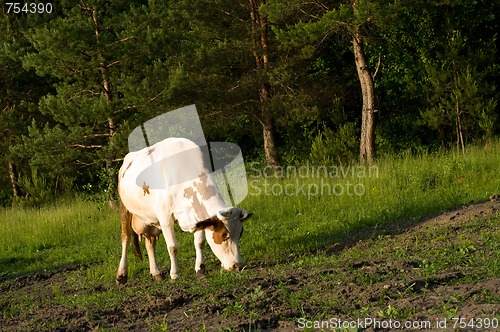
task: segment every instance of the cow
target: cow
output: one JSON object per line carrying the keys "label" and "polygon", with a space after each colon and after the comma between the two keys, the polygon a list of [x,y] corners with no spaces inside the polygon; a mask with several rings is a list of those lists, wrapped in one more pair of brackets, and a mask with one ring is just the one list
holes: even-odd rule
{"label": "cow", "polygon": [[194,242],[196,254],[195,274],[203,273],[205,268],[202,251],[206,240],[225,270],[235,270],[243,268],[243,261],[240,254],[239,241],[243,232],[242,221],[250,216],[245,209],[234,207],[227,207],[207,165],[207,157],[199,146],[186,138],[168,138],[138,151],[131,152],[126,155],[118,175],[118,191],[120,202],[121,236],[122,254],[116,277],[117,284],[124,284],[127,280],[127,249],[131,239],[134,239],[134,247],[138,249],[138,238],[145,237],[150,266],[150,273],[155,280],[162,280],[162,274],[156,263],[155,254],[156,239],[163,233],[170,258],[170,276],[172,280],[178,278],[178,266],[176,258],[178,247],[174,232],[174,222],[184,231],[194,233]]}

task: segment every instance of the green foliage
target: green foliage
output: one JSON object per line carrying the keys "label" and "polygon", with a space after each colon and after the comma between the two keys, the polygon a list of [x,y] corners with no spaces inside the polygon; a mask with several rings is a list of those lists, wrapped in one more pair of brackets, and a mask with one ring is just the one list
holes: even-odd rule
{"label": "green foliage", "polygon": [[357,157],[358,140],[357,135],[358,130],[355,123],[348,123],[343,125],[335,132],[328,128],[324,129],[313,141],[309,158],[314,163],[321,165],[348,164],[355,161]]}
{"label": "green foliage", "polygon": [[35,206],[46,202],[53,197],[53,194],[50,187],[48,187],[46,179],[38,175],[37,168],[32,168],[32,173],[30,177],[23,175],[19,178],[19,184],[21,188],[26,195],[30,200],[18,200],[21,206],[26,205],[31,205]]}
{"label": "green foliage", "polygon": [[[429,108],[421,112],[423,123],[438,131],[442,141],[448,143],[453,140],[455,133],[462,133],[466,141],[472,141],[476,139],[487,139],[493,137],[497,117],[496,110],[497,102],[494,96],[494,87],[484,79],[484,74],[477,70],[486,55],[480,53],[484,50],[469,50],[467,46],[468,42],[459,31],[453,31],[449,37],[449,41],[436,64],[432,63],[426,64],[430,85],[429,92]],[[471,59],[477,60],[472,63]]]}
{"label": "green foliage", "polygon": [[96,184],[88,183],[82,185],[81,189],[82,198],[86,201],[91,202],[98,203],[101,207],[109,205],[117,206],[116,204],[118,201],[118,197],[116,185],[116,178],[119,171],[113,168],[101,168],[97,176]]}
{"label": "green foliage", "polygon": [[195,103],[200,113],[204,130],[209,140],[230,140],[242,147],[245,158],[263,160],[262,126],[259,120],[263,108],[269,109],[274,119],[277,141],[283,164],[303,164],[308,158],[318,163],[347,163],[356,157],[361,98],[352,49],[352,33],[359,25],[364,38],[364,50],[371,73],[380,64],[375,80],[377,111],[376,145],[381,155],[411,151],[434,151],[441,146],[450,147],[457,139],[457,127],[467,144],[495,140],[500,130],[498,83],[500,68],[497,62],[499,1],[364,1],[331,3],[275,0],[267,0],[260,13],[267,16],[269,66],[265,79],[271,95],[265,105],[258,96],[262,73],[256,72],[249,5],[227,0],[215,1],[114,1],[108,4],[95,0],[84,1],[65,0],[58,3],[51,15],[16,15],[0,12],[0,132],[4,138],[0,143],[0,201],[7,202],[11,190],[8,165],[14,163],[16,176],[25,183],[35,183],[34,172],[46,182],[47,190],[54,193],[64,190],[77,191],[90,184],[109,195],[115,185],[113,175],[127,150],[127,135],[140,123],[175,108]]}

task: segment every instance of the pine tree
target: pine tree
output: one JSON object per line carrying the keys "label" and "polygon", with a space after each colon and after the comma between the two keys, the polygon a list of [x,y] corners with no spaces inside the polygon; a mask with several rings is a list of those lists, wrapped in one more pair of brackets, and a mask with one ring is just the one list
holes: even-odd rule
{"label": "pine tree", "polygon": [[448,145],[453,142],[457,149],[465,154],[465,143],[480,139],[488,139],[493,137],[499,119],[496,111],[498,99],[498,94],[492,74],[496,72],[496,32],[490,31],[496,23],[494,12],[498,4],[488,2],[484,3],[473,1],[453,1],[445,3],[438,3],[433,6],[429,6],[429,11],[440,19],[431,28],[435,36],[434,44],[422,52],[423,71],[426,79],[426,85],[424,89],[427,99],[421,110],[421,123],[437,132],[442,144]]}
{"label": "pine tree", "polygon": [[347,38],[351,40],[354,64],[360,85],[362,98],[361,122],[360,161],[371,163],[375,157],[375,112],[377,111],[375,103],[374,79],[380,66],[380,61],[370,63],[366,51],[367,44],[375,42],[377,35],[374,31],[384,24],[384,17],[390,8],[388,2],[360,0],[355,0],[345,3],[316,1],[312,3],[304,3],[300,1],[287,1],[275,0],[269,2],[268,12],[276,22],[282,19],[295,21],[295,25],[287,24],[278,32],[278,37],[283,47],[297,48],[303,52],[308,49],[311,57],[321,48],[326,47],[331,43],[335,43],[335,39]]}
{"label": "pine tree", "polygon": [[39,77],[32,71],[23,68],[21,58],[30,46],[23,37],[23,33],[32,26],[40,25],[47,18],[41,15],[29,21],[27,16],[14,15],[3,12],[0,15],[0,132],[3,138],[0,142],[0,174],[8,174],[9,186],[2,186],[2,188],[10,188],[10,194],[0,194],[2,196],[18,197],[23,194],[19,185],[19,173],[28,170],[25,165],[26,159],[21,158],[11,151],[11,147],[21,142],[21,136],[27,134],[26,124],[30,122],[32,117],[41,117],[37,112],[30,112],[30,105],[37,102],[41,96],[49,91],[47,87],[50,82]]}
{"label": "pine tree", "polygon": [[54,183],[61,175],[68,179],[77,178],[81,185],[90,181],[103,183],[103,190],[114,194],[116,164],[126,153],[128,132],[142,122],[169,109],[168,105],[180,83],[178,65],[170,57],[170,53],[175,53],[183,31],[175,31],[178,18],[167,4],[157,3],[117,1],[107,3],[97,0],[69,1],[62,3],[62,14],[42,26],[35,28],[27,35],[35,50],[22,57],[24,66],[35,69],[37,74],[55,79],[55,91],[43,97],[38,106],[40,110],[49,120],[41,122],[36,121],[31,125],[29,137],[25,139],[23,147],[25,154],[32,155],[31,163],[37,167],[43,168],[43,174],[49,174]]}

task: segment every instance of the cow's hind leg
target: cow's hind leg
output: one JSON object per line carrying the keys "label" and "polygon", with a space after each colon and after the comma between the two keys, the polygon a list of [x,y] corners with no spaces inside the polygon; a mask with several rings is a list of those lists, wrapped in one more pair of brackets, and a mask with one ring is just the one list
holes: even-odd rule
{"label": "cow's hind leg", "polygon": [[150,266],[150,272],[153,279],[157,281],[160,281],[164,279],[162,274],[157,264],[155,257],[155,251],[157,239],[157,237],[153,235],[149,236],[146,236],[146,240],[145,240]]}
{"label": "cow's hind leg", "polygon": [[127,249],[131,239],[132,228],[131,225],[132,214],[127,210],[120,200],[120,208],[121,230],[121,235],[122,253],[121,257],[120,262],[116,276],[116,284],[124,284],[127,282],[128,274]]}

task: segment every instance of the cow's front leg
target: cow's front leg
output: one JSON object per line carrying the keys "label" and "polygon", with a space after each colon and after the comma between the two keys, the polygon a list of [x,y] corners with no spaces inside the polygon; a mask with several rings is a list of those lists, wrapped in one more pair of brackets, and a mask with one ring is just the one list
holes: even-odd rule
{"label": "cow's front leg", "polygon": [[146,236],[146,248],[148,256],[150,267],[150,272],[154,280],[159,281],[163,280],[163,277],[161,272],[157,264],[155,257],[155,251],[157,239],[156,236],[152,235],[150,236]]}
{"label": "cow's front leg", "polygon": [[205,235],[204,230],[199,230],[194,233],[194,242],[196,254],[195,271],[196,275],[200,277],[204,275],[205,275],[205,267],[204,262],[203,251],[205,244]]}
{"label": "cow's front leg", "polygon": [[160,220],[160,224],[165,238],[170,258],[171,265],[170,269],[170,273],[171,279],[176,279],[178,276],[178,266],[176,256],[178,249],[178,244],[175,237],[174,228],[174,219],[170,217],[168,220],[164,221]]}

